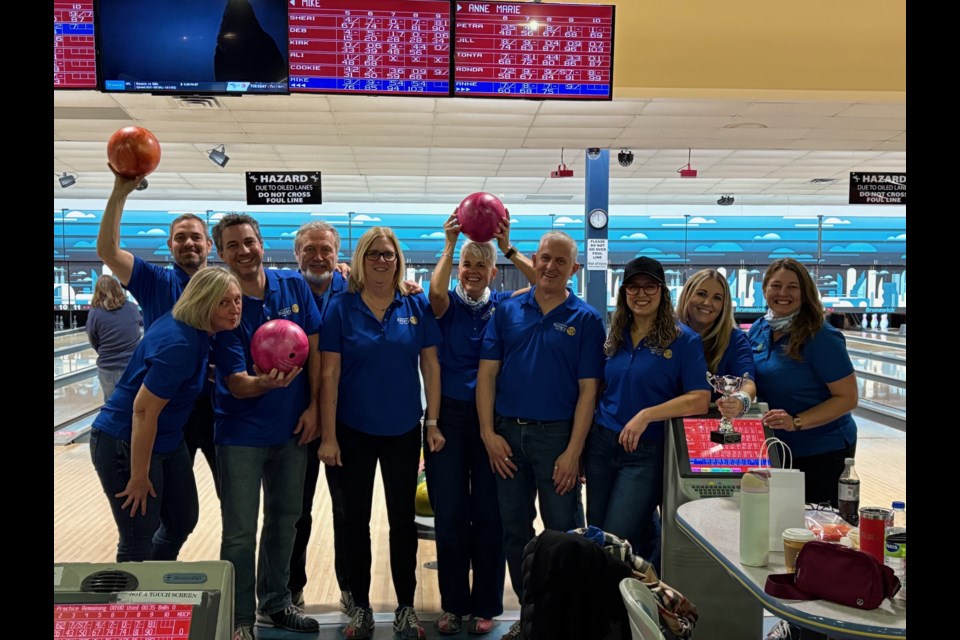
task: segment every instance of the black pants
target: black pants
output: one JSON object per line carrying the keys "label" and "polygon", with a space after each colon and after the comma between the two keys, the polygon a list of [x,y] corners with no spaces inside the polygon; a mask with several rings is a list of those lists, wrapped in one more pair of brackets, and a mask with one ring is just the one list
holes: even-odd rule
{"label": "black pants", "polygon": [[376,468],[379,461],[383,481],[389,527],[389,543],[391,572],[399,606],[413,606],[416,586],[416,569],[418,542],[415,518],[415,499],[421,442],[421,430],[419,425],[398,436],[380,436],[363,433],[338,422],[337,435],[343,466],[340,480],[345,505],[347,562],[349,567],[351,591],[358,606],[369,607],[369,593],[372,561],[370,525]]}
{"label": "black pants", "polygon": [[214,441],[214,426],[215,418],[212,400],[213,388],[206,392],[201,393],[195,402],[192,410],[183,428],[185,442],[191,461],[195,461],[195,457],[198,449],[202,452],[210,468],[214,483],[216,493],[219,499],[220,493],[219,475],[217,471],[215,446]]}
{"label": "black pants", "polygon": [[291,593],[303,591],[307,582],[306,567],[307,548],[312,530],[312,509],[319,476],[320,467],[323,466],[332,504],[334,538],[335,572],[339,589],[343,591],[350,591],[345,545],[346,531],[344,500],[340,483],[342,468],[323,465],[318,458],[318,451],[322,440],[318,438],[308,445],[308,457],[303,495],[303,504],[301,517],[296,524],[296,534],[291,558],[289,586]]}
{"label": "black pants", "polygon": [[845,467],[845,459],[855,457],[856,441],[845,449],[808,456],[794,458],[794,467],[804,472],[806,502],[812,504],[829,503],[836,509],[838,505],[838,480]]}

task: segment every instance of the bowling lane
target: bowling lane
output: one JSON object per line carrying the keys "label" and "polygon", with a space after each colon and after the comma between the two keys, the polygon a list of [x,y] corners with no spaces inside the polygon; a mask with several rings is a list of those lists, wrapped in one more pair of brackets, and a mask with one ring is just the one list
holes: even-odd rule
{"label": "bowling lane", "polygon": [[857,339],[874,343],[885,343],[891,345],[898,345],[906,348],[906,336],[898,333],[863,330],[844,330],[843,332],[848,340]]}
{"label": "bowling lane", "polygon": [[91,347],[82,351],[55,357],[54,360],[54,372],[53,374],[55,379],[61,376],[77,373],[83,370],[95,370],[96,366],[97,352]]}
{"label": "bowling lane", "polygon": [[61,348],[86,343],[88,343],[88,338],[85,331],[81,331],[55,335],[54,336],[54,350]]}
{"label": "bowling lane", "polygon": [[893,409],[906,412],[906,388],[892,385],[873,380],[869,380],[858,377],[857,380],[860,399],[878,404]]}
{"label": "bowling lane", "polygon": [[100,408],[103,404],[103,397],[98,378],[93,376],[80,381],[54,389],[54,431],[66,424]]}
{"label": "bowling lane", "polygon": [[847,340],[847,347],[851,357],[856,356],[864,357],[868,358],[872,356],[882,357],[899,361],[906,363],[906,348],[894,345],[871,343],[864,342],[857,340]]}
{"label": "bowling lane", "polygon": [[872,359],[864,357],[850,357],[853,365],[858,374],[862,373],[891,379],[890,384],[896,386],[897,381],[906,383],[906,365],[895,364]]}

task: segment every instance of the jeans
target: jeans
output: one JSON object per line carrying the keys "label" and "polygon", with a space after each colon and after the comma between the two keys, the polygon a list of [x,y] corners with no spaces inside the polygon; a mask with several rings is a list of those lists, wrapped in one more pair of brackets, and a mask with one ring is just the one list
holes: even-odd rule
{"label": "jeans", "polygon": [[195,402],[194,406],[183,428],[185,441],[191,460],[195,460],[196,453],[198,449],[202,452],[211,471],[217,496],[220,496],[219,474],[217,470],[216,457],[216,448],[214,442],[214,426],[215,416],[212,401],[212,390],[201,393]]}
{"label": "jeans", "polygon": [[[470,614],[478,617],[492,618],[503,613],[503,600],[505,565],[495,474],[490,467],[489,458],[480,436],[480,427],[475,404],[443,396],[438,423],[446,441],[442,450],[436,454],[424,449],[426,474],[431,505],[435,513],[435,527],[438,563],[438,576],[442,610],[462,616]],[[469,575],[472,564],[473,570],[473,589],[471,593]]]}
{"label": "jeans", "polygon": [[317,454],[322,440],[318,438],[307,445],[307,462],[301,515],[296,524],[296,534],[291,559],[289,585],[291,593],[302,592],[307,582],[306,566],[308,545],[312,529],[312,510],[321,465],[323,466],[332,504],[332,518],[334,534],[334,567],[339,590],[344,591],[350,590],[345,547],[345,512],[344,501],[340,483],[341,467],[322,465]]}
{"label": "jeans", "polygon": [[114,391],[124,372],[125,369],[109,370],[98,368],[98,377],[103,397],[104,405]]}
{"label": "jeans", "polygon": [[170,453],[153,453],[150,462],[149,477],[157,496],[147,498],[147,512],[142,516],[139,509],[132,518],[129,509],[120,509],[125,499],[113,496],[125,489],[130,477],[130,443],[115,438],[97,429],[92,429],[90,439],[90,451],[92,461],[110,505],[119,534],[117,549],[117,562],[152,560],[176,560],[182,546],[198,522],[199,504],[192,464],[183,443]]}
{"label": "jeans", "polygon": [[357,606],[369,607],[369,593],[372,563],[370,525],[376,468],[379,460],[384,489],[389,527],[389,545],[391,573],[399,607],[413,606],[416,583],[418,540],[415,518],[415,499],[421,442],[421,430],[419,424],[406,433],[396,436],[379,436],[358,431],[342,423],[337,423],[337,437],[341,452],[341,480],[346,516],[346,548],[350,579],[350,588]]}
{"label": "jeans", "polygon": [[512,451],[511,461],[518,467],[513,477],[504,479],[496,474],[498,500],[503,530],[504,547],[513,588],[522,604],[522,557],[524,546],[536,536],[533,525],[537,514],[535,500],[539,500],[540,514],[546,529],[565,531],[584,526],[584,520],[580,484],[562,496],[557,494],[552,478],[555,461],[567,449],[572,431],[572,422],[566,421],[520,425],[516,420],[499,417],[495,419],[495,432],[506,440]]}
{"label": "jeans", "polygon": [[[301,514],[302,496],[307,449],[298,445],[295,437],[282,444],[264,447],[217,445],[217,456],[221,486],[222,537],[220,559],[232,562],[235,570],[235,624],[254,624],[257,601],[260,611],[269,615],[282,610],[292,603],[288,587],[290,560],[295,532],[295,524]],[[263,518],[256,572],[254,568],[261,486],[264,498]]]}
{"label": "jeans", "polygon": [[584,465],[587,482],[587,519],[589,523],[630,542],[633,547],[641,547],[657,506],[662,503],[663,485],[664,446],[662,441],[648,442],[641,440],[635,452],[627,452],[618,441],[619,433],[593,423],[585,446]]}

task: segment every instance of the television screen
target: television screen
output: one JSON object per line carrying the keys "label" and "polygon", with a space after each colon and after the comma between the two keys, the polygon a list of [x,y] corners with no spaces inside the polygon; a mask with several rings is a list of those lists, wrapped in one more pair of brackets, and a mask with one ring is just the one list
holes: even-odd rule
{"label": "television screen", "polygon": [[54,89],[96,89],[97,85],[94,28],[94,1],[89,0],[66,2],[54,0],[54,58],[53,81]]}
{"label": "television screen", "polygon": [[135,92],[185,94],[288,94],[287,0],[102,0],[98,0],[96,21],[101,87],[106,92]]}
{"label": "television screen", "polygon": [[456,96],[611,100],[612,94],[614,7],[604,5],[486,2],[456,2],[454,92]]}
{"label": "television screen", "polygon": [[291,0],[289,13],[290,49],[290,91],[295,92],[445,96],[450,95],[451,3],[444,0]]}

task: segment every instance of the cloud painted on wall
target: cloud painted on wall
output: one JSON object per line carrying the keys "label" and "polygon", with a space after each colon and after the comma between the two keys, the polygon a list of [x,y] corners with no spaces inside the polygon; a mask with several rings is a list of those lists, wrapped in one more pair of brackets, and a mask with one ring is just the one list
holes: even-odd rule
{"label": "cloud painted on wall", "polygon": [[80,219],[93,218],[97,217],[94,214],[86,213],[79,211],[72,211],[64,216],[64,217],[68,219]]}
{"label": "cloud painted on wall", "polygon": [[629,235],[623,235],[619,238],[623,240],[634,239],[648,239],[648,236],[645,234],[640,232],[636,232]]}
{"label": "cloud painted on wall", "polygon": [[743,248],[738,244],[730,242],[722,242],[711,245],[701,245],[695,248],[693,252],[743,252]]}
{"label": "cloud painted on wall", "polygon": [[166,236],[167,234],[163,229],[153,228],[146,231],[140,231],[135,235],[142,236]]}
{"label": "cloud painted on wall", "polygon": [[665,254],[657,250],[647,250],[636,253],[633,257],[654,257],[659,261],[664,262],[662,261],[682,260],[682,256],[678,254]]}
{"label": "cloud painted on wall", "polygon": [[847,245],[836,245],[827,250],[832,253],[876,253],[877,249],[872,245],[868,243],[855,242]]}
{"label": "cloud painted on wall", "polygon": [[558,225],[573,224],[582,224],[584,220],[580,219],[572,218],[568,216],[560,216],[554,220],[554,224]]}
{"label": "cloud painted on wall", "polygon": [[823,220],[823,225],[850,224],[850,220],[833,217],[829,217]]}
{"label": "cloud painted on wall", "polygon": [[789,257],[797,260],[801,262],[816,262],[816,258],[810,254],[798,254],[788,249],[780,249],[768,255],[769,259],[774,260],[780,258]]}
{"label": "cloud painted on wall", "polygon": [[753,240],[780,240],[782,239],[780,235],[772,232],[761,235],[754,236]]}
{"label": "cloud painted on wall", "polygon": [[886,239],[889,241],[905,241],[906,239],[906,233],[902,233],[900,234],[895,236],[891,236]]}
{"label": "cloud painted on wall", "polygon": [[71,246],[74,248],[96,248],[96,241],[91,241],[79,240]]}
{"label": "cloud painted on wall", "polygon": [[360,214],[353,217],[351,221],[361,223],[368,222],[380,222],[382,218],[376,217],[372,217],[365,214]]}
{"label": "cloud painted on wall", "polygon": [[438,231],[427,234],[422,234],[418,237],[423,238],[443,238],[445,235],[445,233],[441,231]]}
{"label": "cloud painted on wall", "polygon": [[689,219],[689,224],[715,224],[717,220],[713,219],[707,219],[702,217],[696,216]]}
{"label": "cloud painted on wall", "polygon": [[284,232],[280,234],[280,238],[288,238],[295,237],[297,232],[295,231],[291,231],[287,232]]}
{"label": "cloud painted on wall", "polygon": [[172,255],[169,250],[166,246],[161,246],[154,251],[154,255],[163,256],[168,256]]}
{"label": "cloud painted on wall", "polygon": [[770,254],[771,257],[789,255],[793,256],[796,252],[792,249],[787,247],[782,247],[772,251]]}

